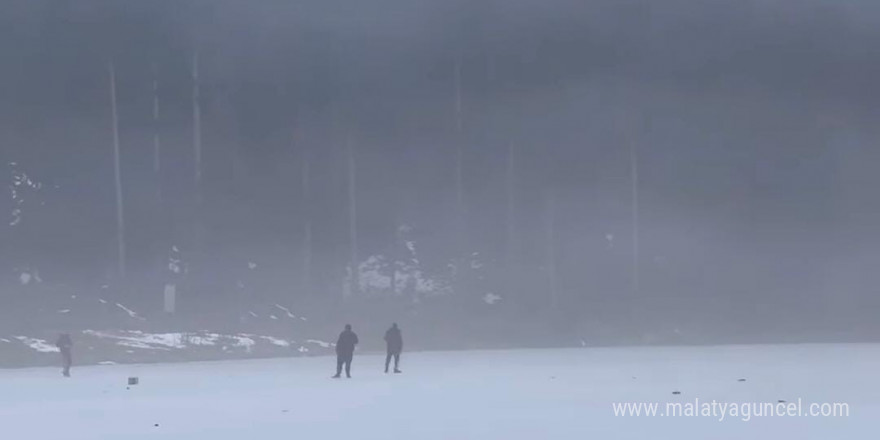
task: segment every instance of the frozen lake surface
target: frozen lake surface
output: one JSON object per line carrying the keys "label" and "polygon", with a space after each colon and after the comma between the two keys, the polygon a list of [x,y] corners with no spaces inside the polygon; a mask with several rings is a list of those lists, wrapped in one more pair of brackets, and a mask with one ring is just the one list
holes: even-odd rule
{"label": "frozen lake surface", "polygon": [[[530,439],[843,439],[876,438],[880,425],[880,345],[866,344],[659,348],[630,348],[404,353],[401,376],[382,374],[384,356],[356,355],[352,379],[331,380],[336,360],[326,357],[177,364],[92,366],[75,368],[71,379],[61,378],[60,369],[0,370],[0,425],[5,439],[140,439],[223,440],[293,438],[320,439],[492,439],[507,440]],[[615,417],[612,405],[616,402],[695,402],[737,402],[847,402],[850,417],[752,417],[750,421],[729,417],[720,422],[717,417]],[[127,388],[127,377],[138,376],[141,384]]]}

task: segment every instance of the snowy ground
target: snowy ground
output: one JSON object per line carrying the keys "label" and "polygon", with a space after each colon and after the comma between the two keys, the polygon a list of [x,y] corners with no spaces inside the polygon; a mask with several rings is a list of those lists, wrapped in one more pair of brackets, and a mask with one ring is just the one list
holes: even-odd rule
{"label": "snowy ground", "polygon": [[[74,378],[64,380],[57,369],[0,370],[0,428],[5,439],[198,439],[223,440],[291,438],[322,439],[653,439],[839,439],[875,438],[880,427],[880,345],[840,345],[741,346],[680,348],[630,348],[413,353],[404,355],[403,375],[386,375],[381,373],[384,356],[360,355],[355,358],[354,379],[331,380],[336,361],[328,357],[181,364],[96,366],[73,369]],[[747,422],[730,418],[722,422],[712,417],[614,417],[612,402],[692,402],[694,398],[731,402],[795,402],[848,402],[851,416],[842,418],[792,417],[761,417]],[[125,389],[128,376],[139,376],[140,385]]]}

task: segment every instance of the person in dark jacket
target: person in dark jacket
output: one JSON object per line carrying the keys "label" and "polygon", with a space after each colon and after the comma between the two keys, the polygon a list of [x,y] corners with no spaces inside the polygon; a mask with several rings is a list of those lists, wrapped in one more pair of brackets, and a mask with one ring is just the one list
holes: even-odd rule
{"label": "person in dark jacket", "polygon": [[347,378],[351,378],[350,370],[355,347],[359,342],[357,335],[353,332],[350,324],[347,324],[344,331],[340,335],[336,343],[337,363],[337,370],[336,375],[332,378],[340,378],[343,367],[344,365]]}
{"label": "person in dark jacket", "polygon": [[62,333],[59,337],[55,345],[59,348],[62,358],[63,371],[62,374],[66,377],[70,377],[70,369],[72,365],[72,349],[73,343],[69,333]]}
{"label": "person in dark jacket", "polygon": [[385,364],[385,373],[389,373],[389,367],[392,357],[394,358],[394,373],[402,373],[399,369],[399,363],[403,345],[402,335],[397,323],[393,323],[391,328],[386,331],[384,338],[386,344],[387,352]]}

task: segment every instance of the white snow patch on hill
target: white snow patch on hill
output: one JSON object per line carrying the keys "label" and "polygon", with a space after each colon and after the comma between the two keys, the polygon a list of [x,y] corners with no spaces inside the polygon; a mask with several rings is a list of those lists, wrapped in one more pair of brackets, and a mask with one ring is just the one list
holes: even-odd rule
{"label": "white snow patch on hill", "polygon": [[171,333],[157,334],[145,333],[141,331],[127,331],[107,332],[90,330],[86,330],[82,333],[100,338],[116,340],[118,345],[136,348],[147,349],[160,349],[181,348],[185,347],[181,333]]}
{"label": "white snow patch on hill", "polygon": [[14,338],[36,351],[43,353],[56,353],[60,351],[56,346],[43,339],[26,337],[27,336],[17,336]]}
{"label": "white snow patch on hill", "polygon": [[285,340],[269,336],[261,336],[260,338],[265,340],[274,345],[284,347],[289,347],[292,343]]}
{"label": "white snow patch on hill", "polygon": [[115,331],[106,331],[86,330],[82,333],[90,336],[113,341],[118,345],[133,348],[152,350],[174,350],[198,347],[207,347],[220,346],[225,349],[229,347],[240,348],[250,351],[256,344],[255,338],[264,340],[273,345],[280,346],[290,346],[289,342],[269,336],[261,336],[248,334],[226,335],[208,332],[197,332],[185,333],[181,332],[163,333],[149,333],[135,330]]}
{"label": "white snow patch on hill", "polygon": [[306,321],[306,318],[302,317],[297,317],[296,315],[291,312],[289,308],[280,305],[275,303],[275,307],[283,311],[284,311],[287,316],[288,317],[292,319],[299,319],[305,321]]}
{"label": "white snow patch on hill", "polygon": [[336,344],[314,339],[310,339],[305,342],[313,344],[318,345],[324,348],[330,348],[335,347]]}
{"label": "white snow patch on hill", "polygon": [[130,309],[119,303],[114,304],[119,308],[125,312],[132,318],[140,320],[145,321],[145,318],[141,317],[136,313]]}
{"label": "white snow patch on hill", "polygon": [[222,337],[223,336],[215,333],[206,333],[204,334],[187,334],[185,338],[182,338],[185,343],[190,345],[203,346],[215,346]]}
{"label": "white snow patch on hill", "polygon": [[256,344],[255,340],[248,336],[237,335],[230,337],[235,340],[234,345],[238,347],[243,347],[248,350],[252,349]]}
{"label": "white snow patch on hill", "polygon": [[483,300],[486,304],[493,305],[500,301],[502,297],[496,294],[492,293],[487,293],[483,298]]}

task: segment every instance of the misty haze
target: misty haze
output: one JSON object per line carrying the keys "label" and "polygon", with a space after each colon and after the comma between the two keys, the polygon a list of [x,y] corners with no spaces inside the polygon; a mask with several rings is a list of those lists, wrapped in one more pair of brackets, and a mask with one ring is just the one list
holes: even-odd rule
{"label": "misty haze", "polygon": [[0,0],[0,431],[15,439],[254,439],[290,437],[325,439],[688,439],[869,438],[880,426],[880,251],[880,4],[865,0],[663,1],[635,0]]}

